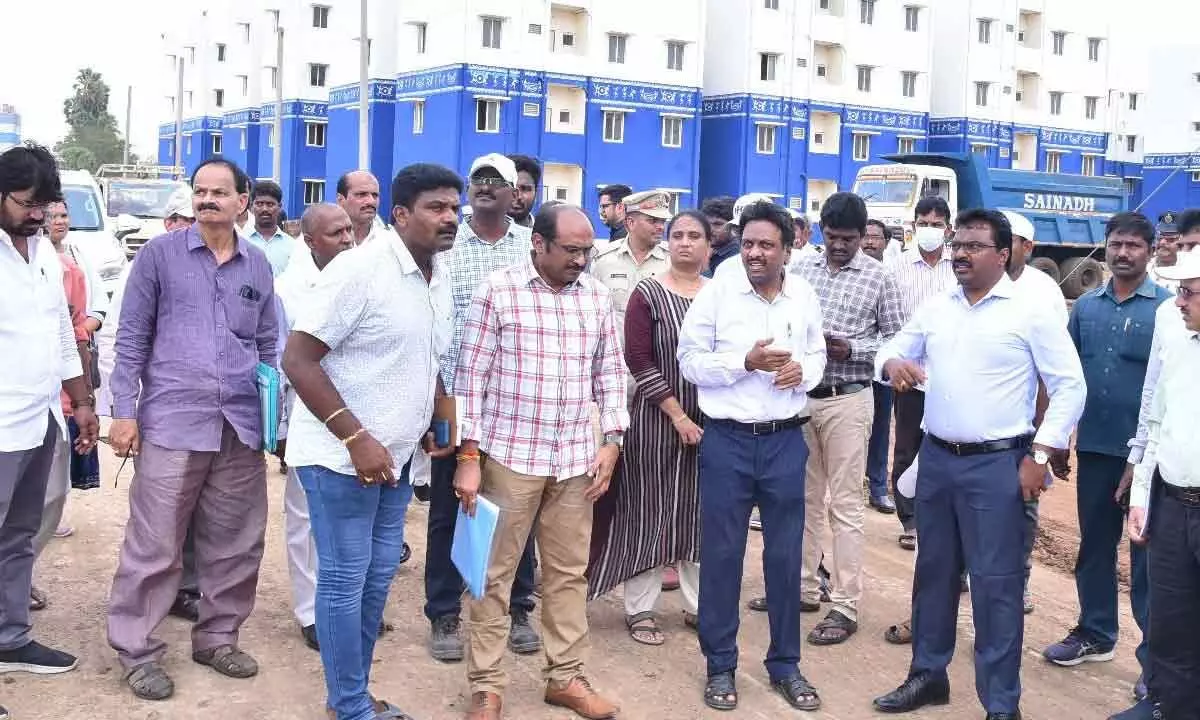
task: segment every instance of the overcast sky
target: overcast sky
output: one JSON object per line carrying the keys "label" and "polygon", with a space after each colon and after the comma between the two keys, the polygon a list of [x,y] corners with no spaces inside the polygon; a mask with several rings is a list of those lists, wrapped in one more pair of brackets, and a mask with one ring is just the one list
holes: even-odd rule
{"label": "overcast sky", "polygon": [[[110,112],[123,124],[127,86],[134,85],[131,135],[135,152],[150,157],[156,152],[157,124],[170,118],[160,118],[162,96],[170,93],[157,86],[161,78],[149,69],[162,67],[160,34],[166,26],[168,8],[182,6],[181,0],[0,0],[3,30],[0,34],[0,103],[13,103],[22,117],[23,136],[51,145],[66,133],[61,104],[70,94],[74,78],[80,69],[90,65],[98,70],[111,87]],[[1180,42],[1200,24],[1200,2],[1180,0],[1141,0],[1137,4],[1118,1],[1118,5],[1137,9],[1132,17],[1150,29],[1144,42]],[[723,0],[742,3],[749,0]]]}

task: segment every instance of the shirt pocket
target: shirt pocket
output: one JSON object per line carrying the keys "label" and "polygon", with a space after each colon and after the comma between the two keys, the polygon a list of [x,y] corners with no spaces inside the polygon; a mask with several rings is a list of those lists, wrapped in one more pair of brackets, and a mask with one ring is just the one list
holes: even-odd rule
{"label": "shirt pocket", "polygon": [[261,296],[257,299],[248,298],[235,294],[226,298],[224,302],[228,314],[227,320],[230,331],[241,340],[253,341],[256,337],[262,310],[262,301]]}
{"label": "shirt pocket", "polygon": [[1135,320],[1129,323],[1122,336],[1119,348],[1119,354],[1122,359],[1138,363],[1148,363],[1153,336],[1153,323]]}

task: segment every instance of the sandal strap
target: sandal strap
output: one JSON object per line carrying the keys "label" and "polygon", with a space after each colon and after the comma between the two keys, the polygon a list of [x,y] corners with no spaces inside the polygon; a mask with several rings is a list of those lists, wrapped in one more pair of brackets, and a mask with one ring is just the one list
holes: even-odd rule
{"label": "sandal strap", "polygon": [[[657,619],[655,613],[651,611],[644,611],[626,617],[626,622],[627,626],[631,631],[637,629],[650,630],[650,627],[644,625],[648,622],[657,630]],[[637,627],[642,624],[644,627]]]}

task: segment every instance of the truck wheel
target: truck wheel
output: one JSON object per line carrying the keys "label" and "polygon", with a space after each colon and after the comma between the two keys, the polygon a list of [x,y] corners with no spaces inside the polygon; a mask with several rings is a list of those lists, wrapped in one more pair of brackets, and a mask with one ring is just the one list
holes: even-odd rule
{"label": "truck wheel", "polygon": [[1104,267],[1100,262],[1088,257],[1077,257],[1064,260],[1060,267],[1060,277],[1064,279],[1061,285],[1064,295],[1068,299],[1074,300],[1089,291],[1101,286],[1104,281]]}
{"label": "truck wheel", "polygon": [[1051,258],[1045,257],[1035,257],[1028,264],[1032,267],[1046,274],[1057,283],[1061,280],[1058,265]]}

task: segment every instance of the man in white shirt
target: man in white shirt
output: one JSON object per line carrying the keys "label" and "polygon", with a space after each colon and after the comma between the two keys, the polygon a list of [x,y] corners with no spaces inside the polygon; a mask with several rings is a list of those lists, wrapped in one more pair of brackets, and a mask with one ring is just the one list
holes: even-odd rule
{"label": "man in white shirt", "polygon": [[56,163],[47,148],[32,145],[15,147],[0,155],[0,280],[4,287],[0,300],[0,388],[0,579],[0,673],[23,671],[49,675],[75,669],[76,657],[44,646],[30,639],[30,597],[34,559],[33,540],[40,527],[54,451],[58,438],[68,437],[59,391],[66,390],[81,433],[74,450],[85,453],[95,446],[99,432],[90,385],[85,376],[68,309],[59,259],[49,240],[39,235],[48,205],[62,198]]}
{"label": "man in white shirt", "polygon": [[435,397],[439,392],[438,363],[450,340],[450,287],[437,254],[453,245],[462,183],[456,174],[440,165],[418,164],[401,169],[392,185],[394,234],[385,242],[373,242],[329,265],[312,290],[312,300],[295,319],[282,364],[299,400],[292,409],[286,458],[305,490],[317,552],[316,625],[330,708],[339,717],[401,716],[396,709],[374,700],[367,692],[376,633],[402,553],[405,513],[413,491],[406,476],[411,459],[422,443],[431,451],[429,430]]}
{"label": "man in white shirt", "polygon": [[795,231],[790,217],[784,208],[767,201],[751,203],[740,216],[741,256],[744,274],[724,273],[702,289],[684,317],[677,354],[682,375],[698,387],[700,408],[708,419],[700,449],[701,516],[702,520],[699,628],[700,646],[707,659],[706,706],[727,711],[737,707],[735,675],[738,659],[739,596],[751,508],[759,506],[764,540],[763,557],[771,644],[765,663],[772,686],[796,709],[813,710],[821,704],[816,690],[800,672],[800,562],[804,534],[805,500],[804,471],[809,452],[801,426],[807,421],[808,392],[823,378],[826,356],[819,301],[811,286],[799,275],[786,272]]}
{"label": "man in white shirt", "polygon": [[[352,221],[341,206],[329,204],[318,204],[308,207],[301,219],[301,233],[307,248],[294,254],[286,270],[275,280],[276,296],[279,302],[280,349],[284,348],[295,319],[308,313],[321,297],[314,289],[321,273],[336,256],[355,245]],[[317,565],[317,551],[313,540],[307,501],[295,469],[288,467],[284,498],[285,528],[289,576],[292,584],[293,612],[301,627],[302,638],[311,649],[320,650],[315,627],[315,600]],[[281,411],[277,455],[285,457],[288,419],[296,400],[295,391],[283,376],[285,398]]]}
{"label": "man in white shirt", "polygon": [[[1024,501],[1042,493],[1050,454],[1064,450],[1082,412],[1087,392],[1081,366],[1065,326],[1043,311],[1031,297],[1018,291],[1007,273],[1014,238],[1008,221],[997,211],[976,209],[960,212],[950,253],[961,288],[922,305],[904,329],[876,355],[876,372],[901,393],[922,382],[927,386],[925,417],[926,436],[920,452],[915,515],[922,548],[917,556],[913,600],[913,657],[908,678],[894,691],[874,700],[877,710],[909,713],[925,705],[948,703],[949,685],[946,670],[955,649],[961,567],[971,574],[971,599],[976,619],[975,670],[977,692],[990,720],[1020,720],[1020,676],[1023,630],[1023,550],[1028,527],[1024,521]],[[1034,422],[1039,377],[1047,388],[1049,403],[1035,435]]]}
{"label": "man in white shirt", "polygon": [[[338,180],[336,197],[337,205],[345,211],[353,225],[353,237],[354,245],[365,245],[376,237],[388,234],[386,228],[378,219],[378,208],[380,196],[379,182],[371,172],[363,170],[356,170],[344,174]],[[304,254],[302,248],[298,254]]]}
{"label": "man in white shirt", "polygon": [[1149,435],[1142,462],[1135,468],[1127,532],[1135,542],[1150,542],[1149,562],[1151,622],[1148,633],[1151,669],[1148,678],[1150,702],[1157,702],[1163,718],[1195,718],[1200,716],[1200,699],[1195,692],[1200,673],[1200,623],[1195,614],[1200,601],[1200,462],[1195,449],[1200,441],[1200,396],[1197,369],[1200,365],[1200,252],[1180,254],[1177,264],[1159,270],[1166,279],[1179,283],[1175,302],[1186,328],[1165,345],[1161,372],[1148,419]]}

